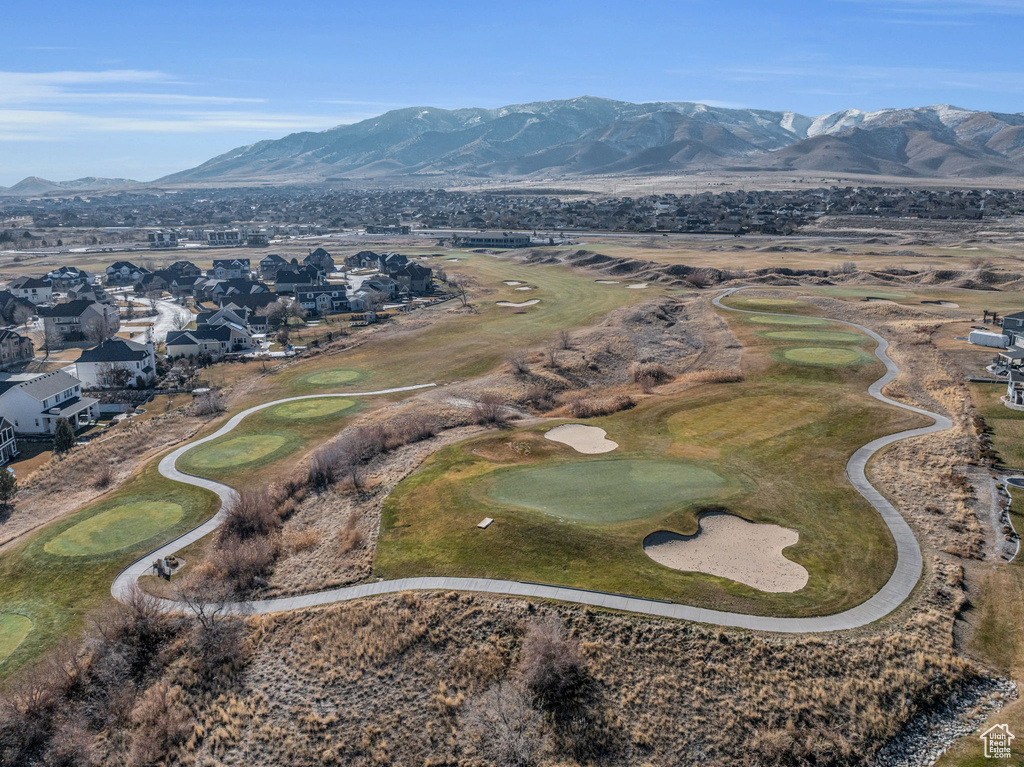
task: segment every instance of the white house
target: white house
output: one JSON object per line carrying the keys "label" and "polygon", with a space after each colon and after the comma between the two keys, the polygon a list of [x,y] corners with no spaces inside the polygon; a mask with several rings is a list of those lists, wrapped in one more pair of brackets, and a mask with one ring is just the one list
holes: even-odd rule
{"label": "white house", "polygon": [[76,363],[76,375],[86,387],[97,388],[135,386],[141,388],[152,384],[156,377],[156,367],[153,343],[143,344],[114,337],[105,340],[96,347],[83,351]]}
{"label": "white house", "polygon": [[35,277],[21,276],[11,281],[7,289],[15,296],[27,300],[36,305],[48,303],[51,299],[52,293],[52,287],[49,281]]}
{"label": "white house", "polygon": [[99,399],[82,396],[81,383],[78,379],[61,370],[37,375],[21,375],[9,376],[0,381],[0,416],[12,424],[17,434],[53,434],[57,421],[65,417],[75,429],[83,425],[94,422],[98,414]]}
{"label": "white house", "polygon": [[4,418],[0,418],[0,465],[7,463],[18,455],[18,451],[14,432],[14,426]]}
{"label": "white house", "polygon": [[204,353],[217,360],[225,354],[249,351],[252,347],[252,335],[246,328],[232,323],[213,326],[204,324],[195,330],[180,331],[168,333],[165,344],[167,357],[172,360],[181,357],[197,357]]}
{"label": "white house", "polygon": [[150,273],[150,270],[127,261],[117,261],[106,268],[106,280],[108,284],[117,285],[131,285],[138,281],[145,275]]}

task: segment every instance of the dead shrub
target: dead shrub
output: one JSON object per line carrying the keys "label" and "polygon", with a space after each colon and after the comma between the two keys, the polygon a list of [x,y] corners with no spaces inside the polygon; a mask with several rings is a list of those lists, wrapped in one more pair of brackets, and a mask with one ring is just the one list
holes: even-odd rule
{"label": "dead shrub", "polygon": [[503,396],[496,392],[488,391],[480,394],[474,404],[473,411],[477,423],[481,425],[492,425],[501,428],[507,426],[509,419]]}
{"label": "dead shrub", "polygon": [[605,397],[586,397],[577,395],[570,399],[567,406],[570,415],[575,418],[588,418],[610,414],[634,407],[636,402],[627,395],[616,395]]}
{"label": "dead shrub", "polygon": [[264,584],[278,553],[278,540],[260,537],[244,540],[231,537],[222,541],[215,552],[213,562],[217,578],[227,585],[235,595],[245,595]]}
{"label": "dead shrub", "polygon": [[242,491],[236,501],[226,509],[224,521],[219,532],[219,538],[222,543],[231,538],[244,541],[257,537],[265,537],[278,529],[281,521],[278,504],[266,488],[256,490]]}
{"label": "dead shrub", "polygon": [[530,767],[539,763],[549,748],[549,738],[546,733],[544,718],[531,704],[530,696],[522,685],[503,681],[496,684],[470,703],[463,718],[463,729],[487,763],[499,767]]}
{"label": "dead shrub", "polygon": [[572,343],[572,337],[569,331],[564,329],[559,332],[558,343],[559,348],[563,350],[569,350],[573,348]]}
{"label": "dead shrub", "polygon": [[525,401],[531,406],[539,411],[546,411],[555,407],[557,400],[555,395],[552,391],[542,384],[537,383],[530,386],[527,390],[525,397]]}
{"label": "dead shrub", "polygon": [[313,528],[297,531],[290,531],[283,537],[282,546],[288,553],[293,555],[314,549],[319,545],[321,539],[321,535],[319,531]]}
{"label": "dead shrub", "polygon": [[513,373],[520,375],[528,372],[528,358],[527,353],[523,350],[515,350],[508,355],[507,360]]}
{"label": "dead shrub", "polygon": [[360,515],[354,510],[347,518],[343,527],[337,533],[337,537],[340,554],[346,554],[362,546],[364,539],[362,532],[357,528],[360,520]]}
{"label": "dead shrub", "polygon": [[111,463],[107,462],[100,465],[98,468],[93,481],[93,487],[98,490],[106,489],[113,483],[115,475],[114,469]]}
{"label": "dead shrub", "polygon": [[541,705],[551,709],[565,706],[575,700],[585,678],[585,662],[578,642],[566,636],[561,620],[553,615],[530,624],[523,642],[518,669],[518,673],[527,689],[531,691]]}
{"label": "dead shrub", "polygon": [[629,370],[629,374],[632,381],[640,386],[641,390],[647,394],[653,387],[671,380],[672,376],[663,364],[653,361],[633,362]]}
{"label": "dead shrub", "polygon": [[685,373],[679,376],[679,380],[694,383],[738,383],[744,380],[743,376],[740,372],[714,369],[703,369]]}
{"label": "dead shrub", "polygon": [[192,412],[198,416],[212,416],[223,412],[226,408],[226,402],[223,394],[216,391],[209,391],[201,394],[194,398],[192,405]]}

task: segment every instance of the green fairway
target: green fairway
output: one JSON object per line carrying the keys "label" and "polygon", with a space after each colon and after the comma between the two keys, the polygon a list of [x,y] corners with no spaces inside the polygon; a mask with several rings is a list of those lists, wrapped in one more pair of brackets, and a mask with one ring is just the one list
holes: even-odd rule
{"label": "green fairway", "polygon": [[32,621],[24,616],[12,613],[0,613],[0,665],[19,646],[32,629]]}
{"label": "green fairway", "polygon": [[788,331],[771,331],[763,332],[764,337],[774,340],[783,341],[792,341],[854,343],[859,343],[868,340],[867,336],[845,331],[817,330],[790,330]]}
{"label": "green fairway", "polygon": [[809,326],[822,326],[830,324],[828,320],[820,318],[797,315],[773,315],[763,314],[746,318],[748,322],[760,324],[788,325]]}
{"label": "green fairway", "polygon": [[842,347],[792,347],[780,350],[776,353],[778,358],[787,362],[803,365],[831,367],[861,364],[872,359],[869,355],[861,351]]}
{"label": "green fairway", "polygon": [[746,307],[766,309],[775,308],[791,308],[801,306],[811,306],[805,302],[794,299],[755,297],[748,298],[745,297],[737,299],[731,299],[728,303],[731,305],[737,305],[742,304]]}
{"label": "green fairway", "polygon": [[889,299],[907,298],[907,294],[884,291],[879,290],[870,286],[862,286],[860,287],[828,287],[818,288],[816,292],[831,296],[855,298],[862,297],[875,297]]}
{"label": "green fairway", "polygon": [[596,523],[607,523],[640,518],[683,506],[694,500],[714,496],[722,491],[726,484],[724,479],[712,471],[688,463],[672,461],[615,459],[609,460],[571,462],[550,466],[518,467],[503,473],[488,490],[489,497],[503,504],[533,509],[559,518]]}
{"label": "green fairway", "polygon": [[351,382],[360,378],[361,374],[359,371],[343,369],[336,370],[328,370],[308,375],[302,378],[302,382],[313,385],[326,386],[332,386]]}
{"label": "green fairway", "polygon": [[352,407],[356,404],[354,400],[339,398],[319,398],[317,399],[301,400],[275,406],[266,410],[266,415],[271,418],[285,420],[316,418],[332,415]]}
{"label": "green fairway", "polygon": [[292,433],[261,432],[230,436],[205,444],[184,454],[178,461],[178,467],[188,473],[201,475],[205,471],[237,467],[252,464],[256,462],[267,463],[290,451],[297,439]]}
{"label": "green fairway", "polygon": [[161,501],[144,501],[117,506],[80,522],[47,542],[43,548],[47,553],[66,557],[88,556],[116,551],[148,539],[178,522],[184,514],[183,508],[176,503]]}

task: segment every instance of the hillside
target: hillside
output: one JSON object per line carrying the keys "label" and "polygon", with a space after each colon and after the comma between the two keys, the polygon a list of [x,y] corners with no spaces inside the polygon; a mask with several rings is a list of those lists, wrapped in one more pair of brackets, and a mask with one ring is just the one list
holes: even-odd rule
{"label": "hillside", "polygon": [[0,186],[0,195],[19,196],[34,196],[47,194],[53,192],[82,191],[89,191],[137,186],[140,182],[128,179],[112,178],[85,177],[69,181],[56,182],[34,176],[30,176],[8,188]]}
{"label": "hillside", "polygon": [[307,180],[441,174],[467,177],[659,173],[700,170],[811,171],[939,178],[1024,175],[1024,115],[972,111],[946,105],[867,112],[852,109],[811,118],[794,112],[722,108],[687,102],[633,103],[587,97],[516,105],[493,109],[444,109],[417,107],[395,110],[371,119],[318,132],[304,132],[237,148],[193,168],[159,179],[159,183],[231,182],[265,180]]}

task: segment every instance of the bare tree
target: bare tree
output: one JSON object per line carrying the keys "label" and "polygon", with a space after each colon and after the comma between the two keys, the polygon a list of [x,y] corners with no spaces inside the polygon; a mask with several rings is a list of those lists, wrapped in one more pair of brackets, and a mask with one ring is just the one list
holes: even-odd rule
{"label": "bare tree", "polygon": [[85,325],[83,332],[85,338],[90,344],[98,345],[114,334],[115,330],[114,324],[105,313],[102,316],[91,319]]}
{"label": "bare tree", "polygon": [[569,331],[564,329],[560,331],[558,339],[559,348],[563,350],[568,350],[572,349],[572,338]]}
{"label": "bare tree", "polygon": [[561,622],[557,616],[552,616],[531,624],[524,639],[520,657],[519,674],[526,686],[545,707],[554,708],[567,704],[574,698],[584,680],[585,664],[579,643],[567,637]]}
{"label": "bare tree", "polygon": [[32,315],[34,313],[28,307],[21,305],[16,305],[12,312],[12,320],[15,325],[24,325]]}
{"label": "bare tree", "polygon": [[44,359],[48,359],[50,352],[62,349],[65,341],[63,332],[55,325],[50,325],[44,324],[41,347],[45,353]]}
{"label": "bare tree", "polygon": [[468,295],[471,284],[470,279],[463,275],[453,275],[448,283],[457,297],[458,297],[463,307],[469,307]]}
{"label": "bare tree", "polygon": [[189,312],[174,312],[171,323],[173,328],[178,331],[184,330],[193,322],[193,315]]}
{"label": "bare tree", "polygon": [[469,704],[463,720],[464,730],[487,763],[501,767],[528,767],[539,764],[549,744],[543,715],[532,707],[529,693],[519,684],[503,681],[493,686]]}
{"label": "bare tree", "polygon": [[502,428],[509,422],[508,413],[501,395],[497,392],[487,391],[480,394],[474,404],[474,412],[478,423],[486,425],[494,425]]}
{"label": "bare tree", "polygon": [[551,369],[557,369],[559,366],[559,349],[551,345],[546,351],[547,361],[547,367]]}
{"label": "bare tree", "polygon": [[507,360],[514,373],[519,374],[524,374],[528,372],[528,357],[525,350],[519,349],[509,353]]}
{"label": "bare tree", "polygon": [[100,364],[98,377],[100,384],[115,388],[125,388],[131,384],[135,376],[130,369],[116,363],[105,362]]}

